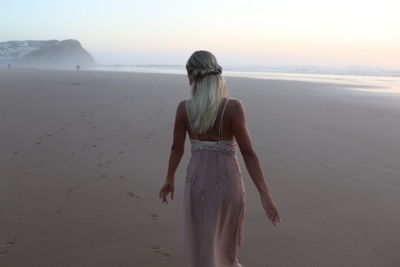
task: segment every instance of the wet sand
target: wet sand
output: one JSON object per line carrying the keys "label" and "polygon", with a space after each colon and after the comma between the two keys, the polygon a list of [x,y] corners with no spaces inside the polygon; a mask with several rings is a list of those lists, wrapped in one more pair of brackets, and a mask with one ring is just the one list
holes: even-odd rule
{"label": "wet sand", "polygon": [[[188,81],[184,75],[105,72],[89,72],[0,69],[0,266],[97,266],[182,266],[180,235],[185,170],[190,156],[190,144],[187,138],[185,154],[177,171],[175,199],[168,205],[162,204],[157,194],[165,177],[172,138],[172,127],[177,103],[189,95]],[[240,261],[246,267],[283,266],[400,266],[400,94],[389,94],[351,90],[344,85],[295,81],[266,80],[226,77],[230,95],[241,99],[245,106],[253,142],[267,176],[267,181],[278,205],[283,222],[275,228],[267,219],[241,157],[241,165],[248,195],[245,216],[244,245],[240,252]]]}

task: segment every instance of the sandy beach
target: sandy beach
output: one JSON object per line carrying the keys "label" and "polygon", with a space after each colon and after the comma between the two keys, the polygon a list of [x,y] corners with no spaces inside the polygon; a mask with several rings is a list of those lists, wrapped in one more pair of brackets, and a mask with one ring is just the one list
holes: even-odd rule
{"label": "sandy beach", "polygon": [[[185,153],[177,172],[175,199],[167,205],[160,203],[158,193],[166,174],[176,107],[180,100],[189,97],[189,85],[185,75],[88,71],[57,71],[18,69],[0,70],[0,266],[9,267],[129,267],[183,267],[181,251],[181,221],[186,167],[190,157],[190,144],[187,136]],[[269,185],[279,209],[283,222],[275,227],[268,221],[239,152],[247,193],[243,247],[240,251],[240,261],[245,267],[290,266],[400,266],[400,95],[353,90],[346,85],[298,81],[267,80],[231,77],[226,77],[230,96],[241,99],[246,108],[249,128]]]}

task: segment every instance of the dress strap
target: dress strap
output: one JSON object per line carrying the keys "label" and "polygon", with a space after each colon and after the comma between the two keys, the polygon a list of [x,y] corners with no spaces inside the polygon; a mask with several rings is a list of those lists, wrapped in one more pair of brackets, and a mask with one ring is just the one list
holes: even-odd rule
{"label": "dress strap", "polygon": [[219,141],[223,140],[222,139],[222,130],[223,118],[226,106],[229,100],[229,99],[228,97],[224,104],[221,115],[221,117],[219,125]]}

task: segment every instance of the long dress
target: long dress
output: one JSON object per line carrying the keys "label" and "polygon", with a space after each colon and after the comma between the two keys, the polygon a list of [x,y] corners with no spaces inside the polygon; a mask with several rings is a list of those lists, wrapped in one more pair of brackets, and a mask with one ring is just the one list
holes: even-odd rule
{"label": "long dress", "polygon": [[[229,98],[226,98],[220,115],[219,134],[219,141],[209,141],[199,140],[196,134],[191,130],[195,139],[191,139],[191,158],[186,170],[186,179],[184,191],[183,216],[183,252],[185,267],[245,267],[238,262],[238,251],[243,242],[243,232],[246,192],[238,159],[235,140],[222,140],[222,124],[224,111]],[[190,105],[190,100],[186,100],[186,115]],[[190,120],[186,121],[190,127]]]}

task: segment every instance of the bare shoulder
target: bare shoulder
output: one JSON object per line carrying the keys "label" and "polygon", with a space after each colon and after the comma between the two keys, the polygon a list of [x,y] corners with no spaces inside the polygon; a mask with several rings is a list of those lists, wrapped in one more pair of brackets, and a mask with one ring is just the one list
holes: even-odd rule
{"label": "bare shoulder", "polygon": [[228,102],[227,104],[227,108],[229,107],[230,111],[234,113],[239,111],[243,109],[243,105],[242,101],[238,98],[236,98],[230,97]]}
{"label": "bare shoulder", "polygon": [[188,99],[183,99],[185,100],[181,100],[178,105],[178,109],[180,109],[184,107],[187,100]]}
{"label": "bare shoulder", "polygon": [[181,100],[177,106],[177,110],[176,111],[178,116],[180,117],[185,116],[185,111],[186,107],[185,107],[187,99],[183,99],[185,100]]}
{"label": "bare shoulder", "polygon": [[242,103],[241,99],[234,97],[229,97],[229,101],[228,104],[231,105],[240,105]]}

